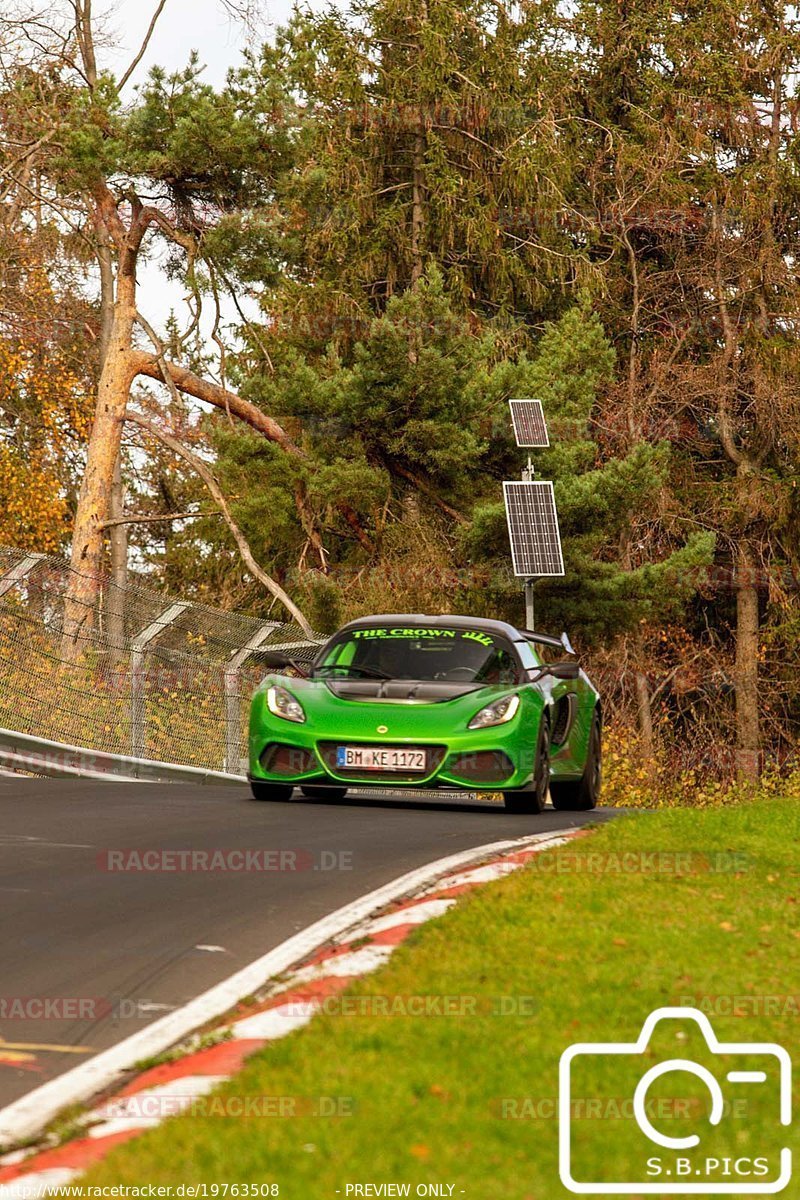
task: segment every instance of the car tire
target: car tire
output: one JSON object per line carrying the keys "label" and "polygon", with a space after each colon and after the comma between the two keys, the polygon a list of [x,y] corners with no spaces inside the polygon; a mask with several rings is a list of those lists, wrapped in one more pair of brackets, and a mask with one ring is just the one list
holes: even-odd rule
{"label": "car tire", "polygon": [[595,711],[590,732],[586,763],[583,774],[579,780],[572,781],[552,782],[550,788],[553,807],[560,811],[587,811],[595,808],[599,798],[602,784],[602,727],[599,715]]}
{"label": "car tire", "polygon": [[538,814],[543,811],[547,799],[549,783],[550,725],[548,717],[543,715],[540,725],[535,762],[533,786],[528,790],[504,791],[503,794],[506,811],[517,814]]}
{"label": "car tire", "polygon": [[300,790],[303,796],[310,799],[317,799],[335,801],[339,801],[343,799],[347,793],[348,788],[339,786],[302,786]]}
{"label": "car tire", "polygon": [[291,799],[293,791],[292,785],[284,784],[277,784],[265,781],[251,780],[250,783],[252,798],[257,801],[287,801]]}

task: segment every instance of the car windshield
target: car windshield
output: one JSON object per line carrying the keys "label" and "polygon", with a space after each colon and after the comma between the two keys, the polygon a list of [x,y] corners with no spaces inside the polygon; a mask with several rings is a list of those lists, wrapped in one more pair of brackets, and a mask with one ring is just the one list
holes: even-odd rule
{"label": "car windshield", "polygon": [[505,638],[480,629],[438,627],[418,628],[377,626],[348,630],[337,636],[326,648],[314,669],[315,676],[427,681],[444,681],[485,684],[512,684],[521,680],[519,663]]}

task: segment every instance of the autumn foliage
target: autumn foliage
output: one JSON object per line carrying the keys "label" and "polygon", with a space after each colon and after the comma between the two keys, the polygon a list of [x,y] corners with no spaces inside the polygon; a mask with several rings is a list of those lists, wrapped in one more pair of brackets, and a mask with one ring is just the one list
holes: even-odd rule
{"label": "autumn foliage", "polygon": [[77,376],[58,349],[46,358],[36,345],[0,341],[0,405],[4,418],[0,433],[0,543],[49,552],[62,548],[70,530],[70,495],[77,456],[88,435],[92,399],[84,380]]}

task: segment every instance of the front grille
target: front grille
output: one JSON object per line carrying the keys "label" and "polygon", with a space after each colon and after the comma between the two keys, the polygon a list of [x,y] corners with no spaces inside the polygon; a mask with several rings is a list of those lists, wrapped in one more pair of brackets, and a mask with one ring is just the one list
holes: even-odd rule
{"label": "front grille", "polygon": [[[344,744],[353,745],[360,744],[353,742],[337,742],[325,741],[318,743],[318,751],[327,769],[331,774],[349,779],[370,780],[376,782],[417,782],[429,776],[439,769],[447,752],[447,746],[423,746],[413,747],[426,750],[427,765],[425,770],[412,772],[392,771],[360,770],[353,768],[339,768],[336,763],[337,749]],[[381,748],[404,750],[410,748],[404,744],[381,743]]]}

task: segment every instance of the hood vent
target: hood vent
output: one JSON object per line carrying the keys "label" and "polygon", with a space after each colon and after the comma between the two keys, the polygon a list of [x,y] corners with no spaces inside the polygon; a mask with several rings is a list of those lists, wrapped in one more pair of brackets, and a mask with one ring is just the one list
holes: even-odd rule
{"label": "hood vent", "polygon": [[381,680],[365,679],[331,679],[325,681],[328,688],[337,698],[359,702],[396,703],[434,703],[445,702],[482,689],[482,684],[446,681]]}

